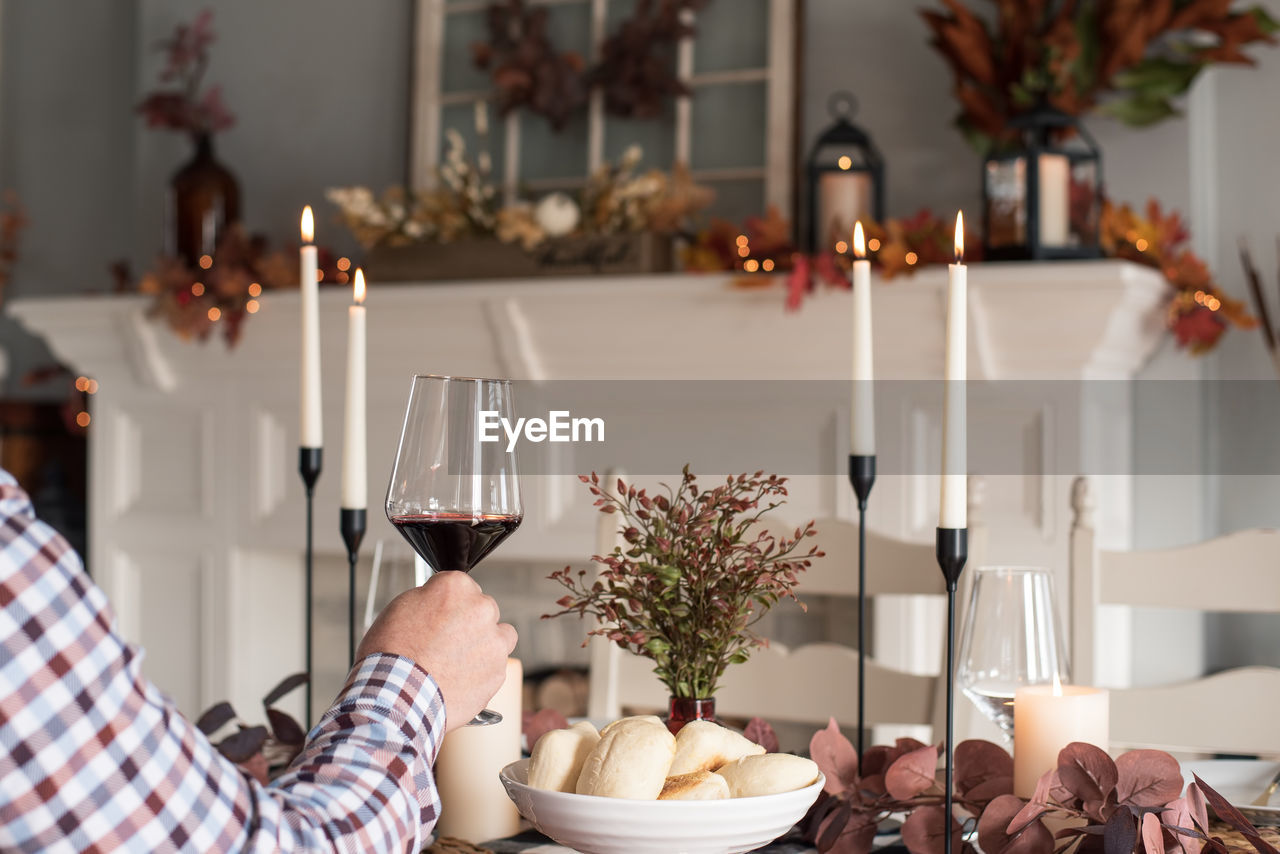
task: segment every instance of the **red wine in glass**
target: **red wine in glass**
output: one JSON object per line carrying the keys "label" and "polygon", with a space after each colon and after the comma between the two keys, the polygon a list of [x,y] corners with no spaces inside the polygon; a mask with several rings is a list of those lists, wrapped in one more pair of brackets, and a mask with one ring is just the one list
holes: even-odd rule
{"label": "red wine in glass", "polygon": [[[504,442],[483,441],[483,425],[495,416],[515,420],[510,380],[420,375],[413,378],[408,406],[386,500],[386,516],[434,571],[470,571],[518,528],[523,515],[515,451]],[[470,723],[474,725],[497,723],[502,716],[485,709]]]}
{"label": "red wine in glass", "polygon": [[443,512],[419,515],[404,515],[392,517],[391,522],[419,555],[436,571],[457,571],[468,572],[518,527],[522,517],[517,515],[487,515],[473,516],[469,514]]}

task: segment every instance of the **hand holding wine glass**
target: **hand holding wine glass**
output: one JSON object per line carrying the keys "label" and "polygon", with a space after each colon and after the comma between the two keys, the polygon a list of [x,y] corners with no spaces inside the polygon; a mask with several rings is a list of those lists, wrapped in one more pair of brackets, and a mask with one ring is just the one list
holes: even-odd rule
{"label": "hand holding wine glass", "polygon": [[478,584],[465,573],[445,572],[434,575],[426,584],[402,592],[383,609],[359,645],[357,658],[376,653],[388,653],[410,658],[431,675],[445,699],[448,731],[467,724],[499,690],[506,673],[506,661],[518,641],[515,628],[499,621],[498,603],[482,592]]}
{"label": "hand holding wine glass", "polygon": [[[487,414],[514,422],[511,382],[502,380],[421,375],[413,378],[406,416],[386,500],[386,516],[436,573],[468,572],[518,528],[523,516],[514,449],[503,442],[481,442],[481,426]],[[497,723],[502,717],[483,709],[472,724]]]}

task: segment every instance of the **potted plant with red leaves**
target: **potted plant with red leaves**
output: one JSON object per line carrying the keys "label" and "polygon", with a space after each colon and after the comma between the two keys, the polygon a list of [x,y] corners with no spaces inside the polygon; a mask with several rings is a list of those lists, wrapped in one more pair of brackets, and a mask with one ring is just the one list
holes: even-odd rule
{"label": "potted plant with red leaves", "polygon": [[603,567],[598,573],[567,567],[549,576],[569,590],[557,603],[562,610],[545,618],[571,614],[594,617],[600,624],[588,634],[604,637],[624,649],[653,660],[655,673],[671,694],[669,725],[673,732],[690,719],[714,717],[714,696],[727,666],[747,661],[753,650],[768,643],[751,629],[782,598],[793,598],[799,574],[822,554],[816,546],[803,550],[803,540],[816,534],[812,520],[789,536],[773,534],[759,524],[764,516],[785,502],[786,478],[760,472],[731,476],[714,488],[702,490],[686,464],[679,484],[652,495],[618,479],[616,494],[607,491],[596,474],[583,478],[602,513],[620,515],[619,533],[626,543],[592,559]]}
{"label": "potted plant with red leaves", "polygon": [[244,772],[264,785],[286,768],[301,751],[305,743],[306,731],[294,718],[273,705],[309,681],[307,674],[297,673],[285,678],[262,699],[269,726],[250,725],[239,719],[238,714],[229,702],[218,703],[206,710],[196,721],[197,728],[212,740],[223,731],[228,733],[215,742],[216,749]]}

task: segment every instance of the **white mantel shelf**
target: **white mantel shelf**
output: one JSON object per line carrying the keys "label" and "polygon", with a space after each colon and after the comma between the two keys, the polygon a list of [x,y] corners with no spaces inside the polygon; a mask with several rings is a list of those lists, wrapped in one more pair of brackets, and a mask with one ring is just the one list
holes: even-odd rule
{"label": "white mantel shelf", "polygon": [[[189,713],[222,698],[249,709],[286,670],[280,658],[301,654],[300,561],[303,512],[297,466],[299,316],[296,292],[268,292],[232,351],[216,335],[202,345],[185,341],[146,316],[150,298],[138,295],[14,300],[8,310],[74,369],[99,380],[90,433],[90,564],[116,606],[124,633],[149,649],[148,671]],[[530,379],[847,379],[850,375],[850,292],[821,289],[794,312],[785,312],[783,285],[745,291],[720,274],[429,284],[369,283],[369,541],[394,535],[380,511],[411,374],[423,372]],[[1162,340],[1166,283],[1155,271],[1125,262],[973,265],[970,270],[970,376],[975,379],[1122,379],[1134,376]],[[937,379],[942,373],[946,270],[937,266],[875,287],[875,360],[878,379]],[[1047,474],[989,486],[987,503],[994,552],[1004,559],[1061,565],[1066,533],[1066,489],[1059,476]],[[594,551],[594,515],[576,482],[548,475],[527,489],[526,522],[494,559],[547,564],[582,561]],[[342,553],[337,524],[348,290],[326,287],[321,294],[324,427],[328,452],[317,492],[317,550],[332,560]],[[937,492],[926,476],[902,476],[878,481],[869,524],[898,537],[932,537]],[[786,428],[831,438],[821,463],[838,472],[845,449],[846,407],[825,402],[806,412],[761,413],[787,419]],[[850,513],[847,484],[832,477],[796,478],[788,511],[803,519]],[[1054,454],[1054,444],[1073,441],[1046,427],[1042,411],[1014,414],[1016,453]],[[1126,533],[1128,492],[1122,484],[1111,497],[1103,490],[1100,522]],[[915,447],[933,446],[937,428],[930,415],[912,412],[899,420]],[[1131,445],[1132,426],[1122,417],[1089,428],[1122,451]]]}
{"label": "white mantel shelf", "polygon": [[[508,376],[517,379],[847,379],[851,317],[849,292],[825,288],[809,296],[797,312],[784,311],[781,276],[773,288],[734,288],[725,274],[704,274],[423,284],[369,284],[369,337],[386,356],[403,357],[417,371]],[[1167,284],[1156,271],[1120,260],[1037,264],[979,264],[969,267],[971,375],[974,379],[1125,378],[1143,364],[1161,340]],[[242,372],[248,362],[297,359],[297,294],[268,291],[258,314],[246,320],[242,344],[229,353],[216,336],[202,346],[186,342],[145,318],[148,296],[69,297],[14,300],[10,312],[47,341],[63,361],[97,377],[109,365],[128,364],[137,382],[164,391],[207,373]],[[877,284],[874,290],[876,376],[887,379],[931,379],[941,375],[946,269],[937,266]],[[323,288],[322,296],[326,375],[341,369],[347,289]],[[650,351],[637,360],[628,342]],[[732,341],[731,359],[715,345]]]}

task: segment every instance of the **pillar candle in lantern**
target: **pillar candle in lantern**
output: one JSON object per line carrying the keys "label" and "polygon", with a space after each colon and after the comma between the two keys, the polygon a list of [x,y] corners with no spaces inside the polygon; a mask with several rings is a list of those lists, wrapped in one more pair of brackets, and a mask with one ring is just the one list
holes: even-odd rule
{"label": "pillar candle in lantern", "polygon": [[852,241],[855,259],[852,265],[853,329],[853,348],[852,365],[854,386],[851,417],[850,450],[851,455],[875,455],[874,419],[872,321],[870,263],[867,259],[865,238],[861,222],[856,222]]}
{"label": "pillar candle in lantern", "polygon": [[1056,677],[1053,684],[1019,687],[1014,695],[1014,794],[1027,799],[1033,794],[1038,780],[1046,771],[1057,767],[1059,752],[1071,742],[1085,742],[1107,750],[1109,741],[1109,694],[1105,689],[1061,684]]}
{"label": "pillar candle in lantern", "polygon": [[366,309],[364,305],[366,290],[364,275],[361,269],[357,269],[354,276],[353,294],[354,302],[349,308],[348,329],[348,352],[341,494],[341,507],[345,509],[366,509],[367,503],[366,380]]}
{"label": "pillar candle in lantern", "polygon": [[841,171],[827,171],[821,175],[818,186],[817,224],[815,231],[819,248],[823,247],[832,234],[847,234],[855,221],[872,216],[872,176],[866,171],[852,170],[850,158],[841,157],[839,164]]}
{"label": "pillar candle in lantern", "polygon": [[318,312],[317,249],[314,243],[314,223],[311,206],[305,206],[301,219],[300,282],[301,331],[300,442],[300,446],[306,448],[321,448],[323,444],[320,369],[320,353]]}
{"label": "pillar candle in lantern", "polygon": [[519,759],[521,754],[522,694],[522,664],[512,657],[508,662],[505,682],[487,706],[504,717],[499,724],[477,727],[461,727],[449,733],[445,738],[435,765],[435,776],[442,803],[442,811],[436,827],[436,833],[477,843],[511,835],[519,831],[520,815],[499,781],[499,772],[506,765]]}
{"label": "pillar candle in lantern", "polygon": [[1067,156],[1059,154],[1041,154],[1039,158],[1039,240],[1043,246],[1064,247],[1070,244],[1070,166]]}
{"label": "pillar candle in lantern", "polygon": [[967,528],[966,397],[965,382],[967,378],[967,269],[963,263],[964,242],[962,214],[958,213],[955,232],[955,263],[949,265],[945,357],[942,465],[939,528]]}

